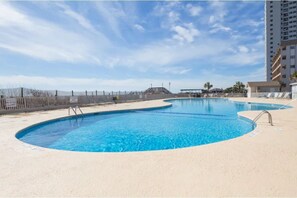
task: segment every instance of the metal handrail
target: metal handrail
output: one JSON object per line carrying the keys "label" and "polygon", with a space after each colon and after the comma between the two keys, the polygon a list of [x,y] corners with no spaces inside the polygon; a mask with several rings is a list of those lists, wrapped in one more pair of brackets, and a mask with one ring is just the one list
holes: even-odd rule
{"label": "metal handrail", "polygon": [[74,108],[70,106],[68,110],[68,115],[70,115],[70,110],[72,110],[74,112],[75,116],[78,116],[77,111],[78,109],[80,111],[80,115],[83,116],[84,114],[79,106],[77,106]]}
{"label": "metal handrail", "polygon": [[73,107],[69,107],[68,110],[68,115],[70,115],[70,110],[72,110],[75,114],[76,116],[77,114],[74,108]]}
{"label": "metal handrail", "polygon": [[[79,106],[76,106],[76,109],[78,109],[83,116],[84,114]],[[76,110],[76,111],[77,111],[78,110]]]}
{"label": "metal handrail", "polygon": [[272,117],[271,113],[266,110],[263,110],[261,113],[256,116],[253,120],[254,123],[256,123],[260,117],[266,113],[268,114],[268,120],[272,127],[273,125]]}

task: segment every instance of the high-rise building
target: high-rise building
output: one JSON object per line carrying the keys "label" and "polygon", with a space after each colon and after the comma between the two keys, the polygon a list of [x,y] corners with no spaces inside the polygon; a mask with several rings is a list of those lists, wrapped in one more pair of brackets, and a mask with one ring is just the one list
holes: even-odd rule
{"label": "high-rise building", "polygon": [[266,80],[271,82],[272,78],[272,69],[271,71],[272,61],[273,57],[277,49],[280,44],[281,38],[281,2],[279,1],[266,1],[265,8],[265,29],[266,37],[265,35],[266,47],[266,60],[265,58],[266,64]]}
{"label": "high-rise building", "polygon": [[282,83],[287,90],[289,89],[290,77],[292,73],[297,70],[295,57],[297,57],[296,51],[297,39],[297,0],[282,0],[278,1],[266,1],[265,7],[266,45],[266,81],[276,80]]}

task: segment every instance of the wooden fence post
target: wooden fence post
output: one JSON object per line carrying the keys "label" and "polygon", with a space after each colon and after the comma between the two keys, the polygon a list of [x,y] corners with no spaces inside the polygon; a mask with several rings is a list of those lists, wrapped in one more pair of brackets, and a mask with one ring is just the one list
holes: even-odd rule
{"label": "wooden fence post", "polygon": [[21,88],[21,97],[22,99],[24,95],[23,91],[24,93],[24,88],[22,86]]}
{"label": "wooden fence post", "polygon": [[24,102],[25,109],[27,109],[27,103],[26,98],[23,98]]}

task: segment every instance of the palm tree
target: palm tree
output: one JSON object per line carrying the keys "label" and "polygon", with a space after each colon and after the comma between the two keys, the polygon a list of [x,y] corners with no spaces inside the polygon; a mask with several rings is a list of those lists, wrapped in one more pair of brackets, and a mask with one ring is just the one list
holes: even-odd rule
{"label": "palm tree", "polygon": [[[278,81],[280,85],[280,90],[282,93],[282,88],[285,88],[286,86],[286,85],[283,81],[279,80]],[[292,79],[292,78],[291,77],[291,79]]]}
{"label": "palm tree", "polygon": [[230,93],[234,92],[234,87],[229,87],[225,89],[224,92],[226,93]]}
{"label": "palm tree", "polygon": [[237,81],[233,87],[235,91],[235,92],[239,92],[240,93],[244,92],[245,86],[242,82],[238,81]]}
{"label": "palm tree", "polygon": [[206,82],[204,85],[204,87],[207,91],[208,93],[209,91],[213,86],[214,85],[210,84],[210,82]]}

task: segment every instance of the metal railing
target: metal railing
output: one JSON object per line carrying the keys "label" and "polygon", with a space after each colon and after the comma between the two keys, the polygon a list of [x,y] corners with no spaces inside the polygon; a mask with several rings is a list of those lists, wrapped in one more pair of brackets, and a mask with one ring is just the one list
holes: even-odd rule
{"label": "metal railing", "polygon": [[[73,111],[76,116],[80,116],[78,115],[83,116],[84,114],[79,106],[71,107],[71,105],[68,109],[68,114],[70,117],[71,113],[71,109]],[[81,114],[78,114],[78,110],[80,113]]]}
{"label": "metal railing", "polygon": [[268,114],[268,121],[271,125],[272,127],[273,125],[272,117],[271,113],[266,110],[264,110],[256,116],[253,120],[254,124],[254,126],[256,122],[260,119],[262,115],[267,114]]}

